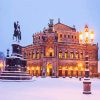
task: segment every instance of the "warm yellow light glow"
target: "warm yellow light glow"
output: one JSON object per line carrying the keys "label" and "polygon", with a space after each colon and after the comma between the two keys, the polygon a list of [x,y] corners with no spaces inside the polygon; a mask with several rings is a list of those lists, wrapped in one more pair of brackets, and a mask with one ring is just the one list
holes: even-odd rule
{"label": "warm yellow light glow", "polygon": [[94,32],[92,30],[90,34],[90,39],[94,39]]}
{"label": "warm yellow light glow", "polygon": [[62,58],[62,52],[59,52],[59,58]]}
{"label": "warm yellow light glow", "polygon": [[47,73],[49,73],[49,68],[47,68]]}
{"label": "warm yellow light glow", "polygon": [[83,71],[83,68],[81,68],[81,71]]}
{"label": "warm yellow light glow", "polygon": [[29,66],[28,68],[27,66],[27,70],[30,70]]}
{"label": "warm yellow light glow", "polygon": [[80,32],[79,37],[79,41],[80,43],[84,43],[89,44],[94,42],[94,31],[90,31],[92,30],[88,28],[88,24],[87,26],[86,24],[83,32]]}
{"label": "warm yellow light glow", "polygon": [[34,67],[33,67],[30,69],[34,70]]}
{"label": "warm yellow light glow", "polygon": [[89,33],[87,32],[85,32],[85,37],[89,37]]}
{"label": "warm yellow light glow", "polygon": [[78,70],[77,66],[75,69],[76,70]]}
{"label": "warm yellow light glow", "polygon": [[39,70],[39,67],[37,66],[36,70]]}
{"label": "warm yellow light glow", "polygon": [[82,67],[84,65],[82,63],[78,63],[78,67]]}
{"label": "warm yellow light glow", "polygon": [[70,58],[73,59],[74,57],[74,53],[72,51],[70,54]]}
{"label": "warm yellow light glow", "polygon": [[81,31],[80,33],[79,36],[79,40],[81,44],[82,42],[83,36]]}
{"label": "warm yellow light glow", "polygon": [[79,37],[80,40],[82,40],[82,34],[80,34]]}
{"label": "warm yellow light glow", "polygon": [[1,61],[0,66],[1,69],[3,67],[3,63]]}
{"label": "warm yellow light glow", "polygon": [[69,70],[73,70],[72,67],[69,67]]}
{"label": "warm yellow light glow", "polygon": [[54,56],[54,49],[50,47],[51,48],[46,48],[46,55],[47,57]]}
{"label": "warm yellow light glow", "polygon": [[65,67],[63,67],[63,70],[65,70]]}

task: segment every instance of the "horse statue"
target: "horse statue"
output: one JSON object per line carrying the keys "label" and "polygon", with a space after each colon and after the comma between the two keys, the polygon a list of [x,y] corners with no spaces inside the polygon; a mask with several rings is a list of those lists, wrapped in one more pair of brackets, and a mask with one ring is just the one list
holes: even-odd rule
{"label": "horse statue", "polygon": [[16,40],[16,41],[20,42],[21,38],[21,34],[19,22],[17,20],[17,24],[15,21],[14,24],[14,30],[13,39],[13,41],[15,36]]}

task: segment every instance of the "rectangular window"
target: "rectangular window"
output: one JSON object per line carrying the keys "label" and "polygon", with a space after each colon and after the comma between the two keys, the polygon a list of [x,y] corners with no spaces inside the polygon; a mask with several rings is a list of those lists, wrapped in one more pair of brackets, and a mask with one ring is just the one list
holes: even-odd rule
{"label": "rectangular window", "polygon": [[65,52],[65,59],[69,58],[68,57],[68,52]]}
{"label": "rectangular window", "polygon": [[42,51],[41,53],[41,57],[42,59],[44,55]]}
{"label": "rectangular window", "polygon": [[80,59],[83,59],[83,53],[80,54]]}
{"label": "rectangular window", "polygon": [[75,53],[71,52],[70,57],[72,60],[74,58],[74,54]]}
{"label": "rectangular window", "polygon": [[76,55],[76,59],[80,58],[77,56],[79,56],[77,52]]}
{"label": "rectangular window", "polygon": [[62,34],[60,34],[60,38],[62,38]]}
{"label": "rectangular window", "polygon": [[35,54],[33,52],[32,56],[33,60],[35,58]]}
{"label": "rectangular window", "polygon": [[36,53],[36,58],[39,59],[40,55],[39,57],[39,53]]}
{"label": "rectangular window", "polygon": [[62,52],[59,52],[59,57],[61,60],[62,56]]}

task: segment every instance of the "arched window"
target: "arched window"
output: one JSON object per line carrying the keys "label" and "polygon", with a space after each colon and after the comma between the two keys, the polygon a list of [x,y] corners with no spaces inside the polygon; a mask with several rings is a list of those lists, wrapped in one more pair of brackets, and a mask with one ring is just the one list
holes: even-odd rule
{"label": "arched window", "polygon": [[54,55],[54,49],[50,47],[51,48],[46,48],[46,56],[49,57],[53,57]]}

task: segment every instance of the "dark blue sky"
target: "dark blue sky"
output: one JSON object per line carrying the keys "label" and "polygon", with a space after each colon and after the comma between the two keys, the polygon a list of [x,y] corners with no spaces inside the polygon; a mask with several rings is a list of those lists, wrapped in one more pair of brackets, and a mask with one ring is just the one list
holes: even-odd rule
{"label": "dark blue sky", "polygon": [[58,18],[60,18],[62,23],[64,23],[70,26],[71,26],[75,25],[78,31],[84,30],[83,29],[85,24],[88,24],[91,29],[94,29],[95,33],[95,43],[97,43],[98,42],[100,46],[99,34],[100,26],[100,0],[0,0],[0,33],[1,37],[0,42],[0,51],[2,51],[6,53],[6,49],[9,48],[10,48],[12,42],[13,28],[13,22],[18,20],[20,22],[22,34],[22,39],[21,44],[24,45],[31,44],[32,42],[32,34],[39,31],[43,29],[43,27],[47,26],[48,22],[49,22],[49,18],[53,18],[54,19],[54,23],[56,23]]}

